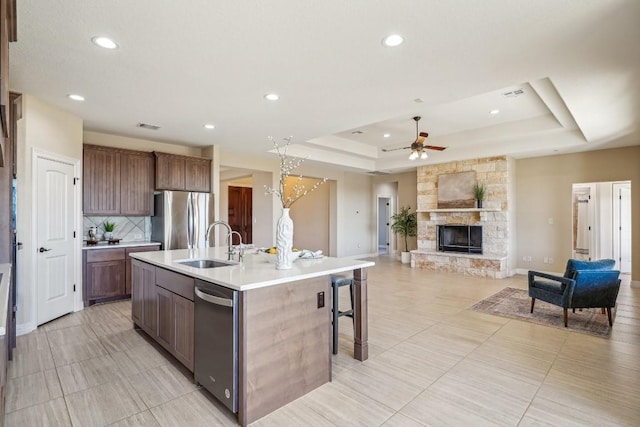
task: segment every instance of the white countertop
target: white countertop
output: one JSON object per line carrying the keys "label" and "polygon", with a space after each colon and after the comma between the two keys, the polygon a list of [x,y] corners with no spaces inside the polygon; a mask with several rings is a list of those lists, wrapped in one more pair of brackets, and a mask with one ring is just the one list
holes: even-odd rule
{"label": "white countertop", "polygon": [[181,260],[210,258],[227,261],[226,248],[216,247],[204,249],[190,249],[136,253],[129,255],[139,260],[202,280],[218,284],[233,289],[242,291],[333,274],[348,272],[356,269],[374,266],[375,262],[345,258],[324,257],[317,259],[299,259],[293,262],[293,267],[288,270],[277,270],[275,264],[252,249],[246,251],[243,262],[235,265],[222,267],[203,269],[188,266],[175,262]]}
{"label": "white countertop", "polygon": [[11,264],[0,264],[0,336],[4,336],[6,332],[7,310],[9,309],[8,304],[11,273]]}
{"label": "white countertop", "polygon": [[107,249],[128,247],[151,246],[162,245],[158,242],[144,241],[127,241],[125,242],[121,241],[116,244],[110,244],[106,241],[99,241],[97,245],[88,246],[85,241],[82,248],[83,250],[102,249]]}

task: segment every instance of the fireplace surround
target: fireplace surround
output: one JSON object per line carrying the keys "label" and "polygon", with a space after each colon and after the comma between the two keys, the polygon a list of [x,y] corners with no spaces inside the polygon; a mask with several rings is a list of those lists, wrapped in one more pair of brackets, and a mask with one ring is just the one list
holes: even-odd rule
{"label": "fireplace surround", "polygon": [[478,225],[450,224],[437,226],[437,250],[440,252],[454,252],[474,254],[483,254],[482,241],[482,226]]}

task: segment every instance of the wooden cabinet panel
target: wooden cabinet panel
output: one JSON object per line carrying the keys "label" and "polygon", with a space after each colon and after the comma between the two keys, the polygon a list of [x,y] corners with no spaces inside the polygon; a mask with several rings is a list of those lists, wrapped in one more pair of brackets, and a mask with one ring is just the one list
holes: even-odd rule
{"label": "wooden cabinet panel", "polygon": [[156,190],[174,190],[204,192],[210,192],[211,184],[211,160],[203,158],[175,155],[166,153],[155,152],[156,162],[156,176],[155,180]]}
{"label": "wooden cabinet panel", "polygon": [[86,273],[87,284],[86,288],[87,294],[86,298],[90,300],[119,296],[124,294],[125,280],[125,263],[123,259],[119,261],[108,261],[89,263],[87,264]]}
{"label": "wooden cabinet panel", "polygon": [[185,191],[210,192],[211,184],[211,160],[207,159],[191,158],[185,160]]}
{"label": "wooden cabinet panel", "polygon": [[126,248],[125,265],[125,295],[128,295],[132,293],[132,258],[128,255],[136,252],[159,251],[159,245],[156,246],[146,246]]}
{"label": "wooden cabinet panel", "polygon": [[97,249],[87,250],[86,257],[86,262],[91,263],[95,262],[110,261],[125,260],[125,248],[115,248],[113,249]]}
{"label": "wooden cabinet panel", "polygon": [[175,340],[174,337],[173,304],[172,299],[173,293],[159,286],[156,286],[157,308],[158,314],[157,319],[157,330],[156,341],[158,342],[169,351],[172,352]]}
{"label": "wooden cabinet panel", "polygon": [[134,322],[155,339],[157,328],[157,306],[155,278],[155,267],[137,260],[132,260],[132,318]]}
{"label": "wooden cabinet panel", "polygon": [[194,302],[173,293],[172,297],[173,337],[172,350],[175,357],[191,371],[194,369]]}
{"label": "wooden cabinet panel", "polygon": [[93,146],[89,146],[85,145],[83,153],[83,206],[84,214],[116,215],[120,214],[120,157],[119,152],[109,149]]}
{"label": "wooden cabinet panel", "polygon": [[158,190],[185,190],[185,158],[181,156],[176,156],[163,153],[155,153],[156,159],[156,169],[155,188]]}
{"label": "wooden cabinet panel", "polygon": [[120,213],[123,215],[130,215],[149,216],[153,215],[154,164],[154,156],[150,153],[126,152],[121,152],[121,159]]}
{"label": "wooden cabinet panel", "polygon": [[162,268],[158,268],[156,274],[156,284],[174,293],[182,296],[192,301],[194,300],[194,287],[195,285],[194,278],[170,271]]}
{"label": "wooden cabinet panel", "polygon": [[0,167],[4,166],[4,138],[8,137],[9,111],[9,87],[8,83],[9,71],[9,29],[7,13],[7,0],[0,0]]}

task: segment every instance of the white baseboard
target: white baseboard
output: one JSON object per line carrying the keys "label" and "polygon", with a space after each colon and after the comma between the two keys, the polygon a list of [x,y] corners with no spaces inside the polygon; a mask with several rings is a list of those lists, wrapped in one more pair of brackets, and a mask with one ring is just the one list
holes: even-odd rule
{"label": "white baseboard", "polygon": [[18,336],[27,334],[37,329],[37,325],[34,324],[36,323],[28,322],[30,323],[18,324],[16,326],[16,335]]}

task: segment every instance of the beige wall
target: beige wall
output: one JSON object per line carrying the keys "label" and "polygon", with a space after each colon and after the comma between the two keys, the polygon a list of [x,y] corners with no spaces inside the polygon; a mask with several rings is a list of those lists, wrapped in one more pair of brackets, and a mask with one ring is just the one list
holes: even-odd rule
{"label": "beige wall", "polygon": [[83,143],[126,149],[144,151],[150,152],[155,151],[163,152],[180,155],[211,158],[210,147],[189,147],[161,142],[152,140],[133,138],[110,134],[90,131],[83,131]]}
{"label": "beige wall", "polygon": [[[299,249],[322,250],[324,254],[329,254],[330,230],[330,187],[325,183],[303,197],[293,204],[290,211],[290,215],[294,223],[294,234],[293,245]],[[305,188],[311,189],[318,179],[303,178],[299,185],[304,185]],[[295,185],[297,178],[290,177],[288,186],[290,189]]]}
{"label": "beige wall", "polygon": [[[23,242],[23,249],[18,252],[17,290],[18,296],[17,333],[24,333],[35,328],[36,322],[34,298],[35,290],[36,237],[33,232],[36,226],[34,222],[32,196],[33,192],[32,165],[34,150],[51,154],[77,164],[76,172],[78,177],[82,176],[81,162],[82,158],[82,120],[74,115],[57,109],[29,95],[23,95],[22,106],[22,118],[18,123],[17,173],[18,177],[18,214],[17,233],[18,241]],[[82,239],[78,239],[74,268],[78,284],[81,284],[81,247]],[[75,213],[77,230],[82,230],[81,189],[78,185],[76,191],[77,208]],[[80,292],[77,292],[76,308],[79,309]]]}
{"label": "beige wall", "polygon": [[[397,212],[401,206],[410,206],[412,212],[415,212],[417,208],[417,173],[415,170],[410,172],[376,176],[372,177],[373,197],[372,196],[373,210],[373,221],[375,226],[377,219],[377,196],[391,196],[394,202],[392,215]],[[400,252],[398,248],[402,248],[404,244],[401,237],[395,236],[391,251]],[[417,237],[408,237],[409,250],[417,249]],[[374,245],[377,247],[377,227],[373,232]]]}
{"label": "beige wall", "polygon": [[[533,269],[558,272],[563,272],[567,260],[572,255],[572,184],[578,183],[631,180],[632,216],[632,280],[636,282],[640,281],[640,146],[517,160],[516,177],[516,198],[517,220],[516,226],[518,267],[524,269]],[[542,263],[544,257],[551,257],[555,260],[553,264]],[[522,262],[522,256],[532,256],[532,262]]]}

